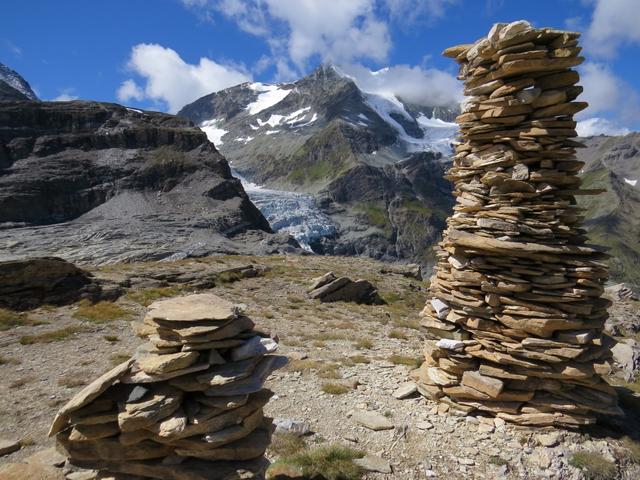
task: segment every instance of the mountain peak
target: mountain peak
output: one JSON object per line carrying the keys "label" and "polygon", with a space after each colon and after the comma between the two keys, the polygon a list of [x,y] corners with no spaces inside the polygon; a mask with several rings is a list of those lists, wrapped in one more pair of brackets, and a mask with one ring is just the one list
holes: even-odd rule
{"label": "mountain peak", "polygon": [[3,82],[13,89],[16,90],[30,100],[39,100],[27,81],[19,74],[4,64],[0,63],[0,82]]}

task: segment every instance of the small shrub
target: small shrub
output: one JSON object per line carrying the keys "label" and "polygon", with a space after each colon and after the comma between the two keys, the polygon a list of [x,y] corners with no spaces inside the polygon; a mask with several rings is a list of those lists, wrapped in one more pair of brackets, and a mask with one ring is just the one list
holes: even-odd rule
{"label": "small shrub", "polygon": [[114,343],[119,341],[119,337],[115,335],[104,335],[103,338],[107,341],[111,343]]}
{"label": "small shrub", "polygon": [[398,327],[412,329],[416,330],[420,330],[420,324],[418,320],[414,319],[403,318],[399,318],[394,320],[393,323]]}
{"label": "small shrub", "polygon": [[58,379],[58,386],[69,388],[72,388],[81,386],[86,385],[86,382],[83,375],[75,374],[68,374]]}
{"label": "small shrub", "polygon": [[370,363],[370,359],[363,355],[352,355],[354,356],[346,357],[343,361],[342,359],[342,364],[346,366],[352,366],[356,364],[368,364]]}
{"label": "small shrub", "polygon": [[113,302],[101,301],[94,304],[87,300],[84,300],[79,303],[79,307],[73,314],[74,318],[94,323],[106,323],[121,319],[126,319],[130,317],[132,313],[129,311],[124,309]]}
{"label": "small shrub", "polygon": [[240,280],[244,278],[240,272],[228,271],[218,273],[215,277],[216,283],[222,285],[226,285],[231,284]]}
{"label": "small shrub", "polygon": [[600,453],[583,451],[574,453],[569,460],[569,464],[577,468],[581,469],[587,480],[613,480],[617,478],[617,469],[615,464],[605,458]]}
{"label": "small shrub", "polygon": [[304,438],[291,433],[275,433],[272,437],[272,441],[269,450],[279,457],[291,456],[296,454],[308,447]]}
{"label": "small shrub", "polygon": [[8,357],[3,355],[0,355],[0,365],[7,365],[11,364],[12,365],[16,365],[20,363],[20,361],[19,360],[12,357]]}
{"label": "small shrub", "polygon": [[110,357],[110,361],[113,366],[116,366],[126,361],[130,358],[130,355],[126,353],[116,353],[111,355]]}
{"label": "small shrub", "polygon": [[168,287],[163,287],[149,288],[128,292],[126,298],[142,305],[147,306],[159,299],[176,296],[182,293],[185,289],[181,286],[172,286]]}
{"label": "small shrub", "polygon": [[19,340],[19,343],[23,345],[28,345],[42,343],[50,343],[67,340],[79,333],[86,332],[86,328],[82,326],[70,326],[52,331],[39,334],[22,336]]}
{"label": "small shrub", "polygon": [[323,362],[317,360],[307,359],[301,360],[295,360],[289,363],[286,368],[291,371],[296,372],[304,372],[313,369],[318,370],[323,364]]}
{"label": "small shrub", "polygon": [[408,336],[403,332],[399,330],[393,330],[389,333],[388,337],[390,338],[397,339],[401,339],[405,340],[408,339]]}
{"label": "small shrub", "polygon": [[20,444],[22,448],[28,447],[29,446],[33,446],[37,444],[37,441],[33,438],[29,436],[26,437],[20,440]]}
{"label": "small shrub", "polygon": [[18,326],[22,326],[29,325],[33,326],[46,324],[46,322],[35,320],[25,313],[16,312],[11,310],[0,308],[0,331],[5,331]]}
{"label": "small shrub", "polygon": [[9,383],[9,388],[19,388],[25,385],[34,381],[36,377],[30,376],[26,376],[17,379]]}
{"label": "small shrub", "polygon": [[346,393],[352,390],[347,386],[342,384],[334,383],[324,383],[321,388],[322,391],[328,394],[335,395],[341,395]]}
{"label": "small shrub", "polygon": [[338,379],[342,378],[339,372],[339,364],[327,364],[323,365],[318,369],[317,374],[318,378],[329,379]]}
{"label": "small shrub", "polygon": [[353,463],[354,459],[363,457],[364,453],[360,451],[347,447],[336,445],[331,445],[309,449],[294,455],[285,457],[276,463],[282,463],[300,468],[306,478],[312,478],[319,477],[328,480],[360,480],[363,474],[362,469]]}
{"label": "small shrub", "polygon": [[363,338],[365,339],[360,339],[356,342],[354,344],[355,347],[359,349],[369,349],[373,348],[374,344],[372,340],[368,338]]}
{"label": "small shrub", "polygon": [[508,465],[508,461],[499,456],[496,455],[489,457],[488,462],[489,464],[497,466],[501,466]]}
{"label": "small shrub", "polygon": [[422,357],[416,357],[406,356],[394,354],[387,358],[389,361],[396,365],[404,365],[412,367],[419,367],[422,363]]}
{"label": "small shrub", "polygon": [[626,436],[622,438],[622,445],[626,450],[627,456],[632,463],[640,464],[640,443],[635,441],[629,437]]}

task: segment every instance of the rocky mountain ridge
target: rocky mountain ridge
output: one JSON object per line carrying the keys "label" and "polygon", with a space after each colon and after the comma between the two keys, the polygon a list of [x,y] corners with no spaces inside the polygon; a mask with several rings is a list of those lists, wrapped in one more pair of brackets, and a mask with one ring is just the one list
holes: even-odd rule
{"label": "rocky mountain ridge", "polygon": [[292,249],[297,246],[285,235],[274,235],[267,221],[248,198],[239,180],[232,176],[227,162],[207,139],[204,133],[188,121],[171,115],[126,108],[115,104],[79,101],[67,102],[20,102],[0,102],[0,243],[3,247],[1,257],[7,259],[28,255],[58,255],[71,260],[94,263],[172,258],[212,254],[256,251],[264,253]]}
{"label": "rocky mountain ridge", "polygon": [[451,122],[458,108],[424,107],[409,104],[392,95],[365,92],[358,87],[355,81],[333,66],[323,65],[309,75],[293,83],[272,85],[247,83],[205,96],[182,109],[177,115],[194,120],[222,151],[239,174],[254,184],[248,188],[250,196],[260,207],[265,189],[283,192],[282,197],[305,195],[324,222],[311,228],[301,227],[299,216],[286,209],[280,209],[272,201],[262,210],[270,221],[293,233],[304,232],[297,238],[317,253],[364,255],[385,259],[404,259],[429,263],[432,257],[431,246],[436,241],[452,202],[448,183],[442,179],[443,169],[457,126]]}
{"label": "rocky mountain ridge", "polygon": [[640,133],[636,132],[623,136],[598,136],[581,139],[587,147],[578,151],[578,159],[586,163],[581,173],[584,188],[601,188],[607,191],[592,197],[579,199],[580,205],[586,209],[586,219],[585,226],[592,242],[606,247],[611,257],[609,261],[612,279],[640,283],[640,197],[640,187],[637,183],[640,176]]}
{"label": "rocky mountain ridge", "polygon": [[17,100],[39,100],[27,81],[19,74],[4,64],[0,63],[0,101]]}

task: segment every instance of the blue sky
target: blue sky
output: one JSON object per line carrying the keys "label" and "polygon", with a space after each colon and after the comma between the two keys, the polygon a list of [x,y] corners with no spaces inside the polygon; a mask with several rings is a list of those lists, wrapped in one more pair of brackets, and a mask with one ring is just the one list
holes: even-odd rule
{"label": "blue sky", "polygon": [[[268,82],[296,79],[326,60],[340,65],[367,90],[386,90],[427,103],[446,103],[460,98],[460,83],[454,80],[456,65],[439,54],[443,49],[454,44],[471,42],[486,33],[494,22],[527,19],[535,25],[581,30],[587,61],[582,69],[585,98],[592,106],[580,117],[584,131],[617,133],[640,129],[640,14],[639,0],[296,0],[112,0],[105,2],[78,0],[6,0],[0,20],[0,61],[18,71],[30,82],[41,99],[77,98],[119,102],[138,107],[174,112],[199,96],[249,80]],[[381,76],[370,72],[389,67]]]}

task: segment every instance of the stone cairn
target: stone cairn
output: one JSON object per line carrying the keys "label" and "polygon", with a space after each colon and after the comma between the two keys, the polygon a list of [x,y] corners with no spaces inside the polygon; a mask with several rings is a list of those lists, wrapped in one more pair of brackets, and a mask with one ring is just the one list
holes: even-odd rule
{"label": "stone cairn", "polygon": [[138,349],[135,356],[97,379],[72,398],[58,413],[49,433],[56,436],[58,447],[74,466],[99,470],[99,478],[137,478],[205,480],[239,478],[262,478],[267,464],[263,456],[272,435],[271,419],[263,417],[263,408],[273,393],[263,388],[263,382],[272,371],[286,364],[286,358],[270,354],[276,350],[277,342],[254,332],[254,322],[243,315],[240,307],[211,294],[197,294],[156,302],[151,305],[143,322],[135,327],[139,335],[148,338],[149,342]]}
{"label": "stone cairn", "polygon": [[570,68],[582,63],[577,33],[534,27],[524,20],[512,23],[494,25],[487,36],[472,44],[450,47],[443,55],[457,59],[468,99],[458,120],[462,135],[446,178],[455,183],[456,204],[437,253],[438,260],[430,288],[430,298],[420,316],[428,336],[439,341],[426,341],[425,362],[419,371],[418,384],[422,394],[441,403],[439,410],[485,414],[523,425],[579,426],[595,422],[595,414],[621,415],[615,390],[600,377],[610,371],[610,339],[602,334],[609,302],[601,297],[608,274],[605,254],[585,245],[582,209],[576,206],[575,196],[600,193],[579,189],[580,181],[576,174],[584,164],[576,160],[575,149],[582,145],[571,138],[576,137],[574,115],[588,104],[574,101],[581,92],[578,73]]}

